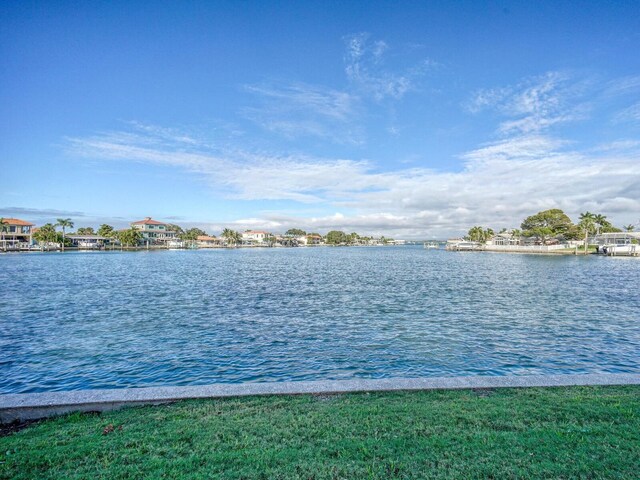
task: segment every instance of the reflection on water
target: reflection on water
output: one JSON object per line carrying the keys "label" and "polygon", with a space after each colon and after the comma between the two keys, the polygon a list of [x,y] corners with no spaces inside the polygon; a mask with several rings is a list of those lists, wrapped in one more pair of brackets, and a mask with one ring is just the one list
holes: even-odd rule
{"label": "reflection on water", "polygon": [[43,254],[9,254],[0,256],[0,393],[163,385],[187,385],[231,382],[467,375],[510,375],[554,373],[640,372],[640,260],[631,258],[588,258],[445,252],[407,246],[376,248],[322,248]]}

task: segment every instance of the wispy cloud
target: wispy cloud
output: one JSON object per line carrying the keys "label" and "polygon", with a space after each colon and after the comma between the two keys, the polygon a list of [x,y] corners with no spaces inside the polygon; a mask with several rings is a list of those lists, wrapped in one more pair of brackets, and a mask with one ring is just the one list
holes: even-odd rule
{"label": "wispy cloud", "polygon": [[609,81],[606,86],[604,91],[605,95],[612,96],[617,96],[629,94],[637,94],[640,90],[640,75],[633,76],[627,76]]}
{"label": "wispy cloud", "polygon": [[631,122],[636,123],[640,123],[640,102],[636,102],[638,103],[633,104],[626,108],[625,108],[614,115],[613,119],[615,123]]}
{"label": "wispy cloud", "polygon": [[363,133],[354,121],[359,107],[359,98],[350,93],[320,86],[301,83],[282,85],[265,84],[247,85],[243,88],[258,100],[257,106],[245,107],[240,111],[243,116],[271,132],[279,133],[289,138],[295,138],[303,136],[317,136],[340,143],[362,143]]}
{"label": "wispy cloud", "polygon": [[478,113],[486,109],[495,110],[509,119],[502,122],[499,126],[498,131],[503,134],[531,134],[541,132],[554,125],[584,119],[589,107],[587,101],[582,101],[581,96],[584,87],[581,82],[574,81],[570,75],[559,72],[549,72],[544,75],[527,79],[517,85],[477,91],[471,100],[466,106],[471,113]]}
{"label": "wispy cloud", "polygon": [[266,199],[277,200],[294,200],[300,202],[314,202],[326,200],[328,196],[338,197],[362,188],[369,188],[368,184],[361,185],[350,179],[360,177],[369,168],[366,161],[315,158],[303,155],[280,155],[234,149],[217,149],[208,144],[195,144],[190,141],[185,142],[174,136],[174,142],[168,142],[166,138],[159,139],[154,135],[146,134],[147,129],[137,128],[133,131],[117,132],[107,132],[84,138],[67,138],[66,149],[70,154],[87,159],[108,159],[176,167],[192,172],[205,175],[211,185],[223,190],[229,197],[250,200]]}
{"label": "wispy cloud", "polygon": [[418,88],[418,83],[427,72],[437,65],[434,61],[426,59],[400,71],[394,71],[387,66],[386,57],[389,47],[387,43],[381,40],[370,40],[369,33],[359,33],[345,37],[346,50],[344,58],[346,75],[351,82],[361,91],[379,101],[388,98],[399,100],[407,93]]}

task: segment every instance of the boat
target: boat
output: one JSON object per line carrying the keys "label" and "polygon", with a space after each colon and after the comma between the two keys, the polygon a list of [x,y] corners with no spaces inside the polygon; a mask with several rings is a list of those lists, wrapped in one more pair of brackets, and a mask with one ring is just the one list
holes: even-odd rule
{"label": "boat", "polygon": [[426,242],[423,244],[423,248],[428,249],[439,249],[439,244],[436,242]]}

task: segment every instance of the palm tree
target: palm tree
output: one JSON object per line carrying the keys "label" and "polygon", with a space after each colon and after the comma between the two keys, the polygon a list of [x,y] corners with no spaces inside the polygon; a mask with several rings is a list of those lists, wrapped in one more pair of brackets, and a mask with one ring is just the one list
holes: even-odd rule
{"label": "palm tree", "polygon": [[228,228],[225,228],[221,234],[221,238],[222,236],[226,241],[228,245],[230,245],[237,246],[237,245],[241,240],[241,235],[239,232],[232,230]]}
{"label": "palm tree", "polygon": [[609,225],[609,223],[606,219],[607,217],[601,214],[595,214],[593,218],[598,230],[597,231],[598,235],[600,233],[602,228]]}
{"label": "palm tree", "polygon": [[73,228],[74,224],[70,218],[62,219],[64,218],[57,218],[56,221],[57,221],[56,226],[58,226],[62,227],[63,240],[62,243],[62,250],[64,251],[65,238],[66,228]]}
{"label": "palm tree", "polygon": [[120,231],[117,233],[117,237],[120,242],[122,246],[138,246],[138,245],[142,239],[142,233],[137,229],[132,227],[132,228],[125,230]]}
{"label": "palm tree", "polygon": [[233,231],[233,242],[235,246],[236,246],[241,243],[242,239],[242,234],[237,231]]}
{"label": "palm tree", "polygon": [[633,224],[628,224],[630,225],[624,226],[625,231],[629,232],[633,232],[635,227]]}
{"label": "palm tree", "polygon": [[588,244],[588,237],[589,233],[593,233],[595,229],[596,221],[597,216],[587,211],[587,212],[580,214],[580,220],[579,227],[584,229],[585,234],[584,245],[585,255],[587,254]]}
{"label": "palm tree", "polygon": [[7,233],[9,229],[9,227],[7,223],[5,223],[5,221],[4,217],[0,217],[0,239],[2,243],[3,248],[6,247],[5,240],[5,233]]}

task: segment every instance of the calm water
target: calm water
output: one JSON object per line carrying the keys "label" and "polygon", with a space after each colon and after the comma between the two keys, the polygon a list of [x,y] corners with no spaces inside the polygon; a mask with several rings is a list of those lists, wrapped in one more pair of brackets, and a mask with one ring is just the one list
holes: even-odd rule
{"label": "calm water", "polygon": [[552,373],[640,372],[640,263],[639,259],[558,257],[434,251],[411,246],[376,248],[322,248],[0,255],[0,393],[211,383],[327,379],[469,375],[512,375]]}

